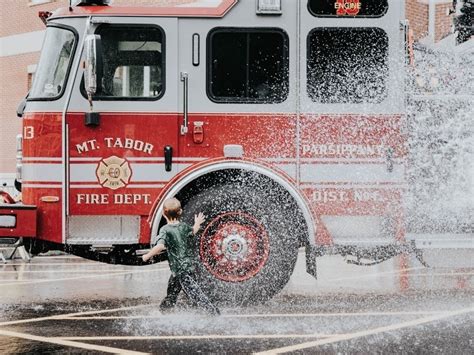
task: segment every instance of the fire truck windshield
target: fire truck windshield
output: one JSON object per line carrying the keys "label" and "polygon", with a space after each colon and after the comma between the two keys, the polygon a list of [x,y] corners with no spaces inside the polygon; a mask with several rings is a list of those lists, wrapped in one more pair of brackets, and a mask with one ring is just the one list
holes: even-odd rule
{"label": "fire truck windshield", "polygon": [[42,52],[31,90],[29,96],[29,100],[40,99],[54,99],[60,97],[63,93],[70,65],[72,60],[76,42],[76,36],[72,31],[64,28],[50,26],[47,30]]}

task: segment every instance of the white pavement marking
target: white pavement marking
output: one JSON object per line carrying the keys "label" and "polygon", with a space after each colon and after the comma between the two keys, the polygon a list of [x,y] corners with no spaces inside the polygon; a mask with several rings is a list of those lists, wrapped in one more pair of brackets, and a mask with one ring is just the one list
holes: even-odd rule
{"label": "white pavement marking", "polygon": [[263,334],[241,335],[237,335],[233,334],[229,335],[215,335],[211,334],[205,335],[190,335],[168,336],[95,336],[73,337],[60,337],[56,339],[71,340],[93,341],[116,340],[197,340],[204,339],[202,340],[217,339],[262,339],[269,338],[273,339],[286,338],[317,338],[334,337],[340,335],[335,335],[312,333],[314,334]]}
{"label": "white pavement marking", "polygon": [[319,340],[286,347],[276,348],[267,351],[255,353],[257,355],[278,354],[301,350],[323,345],[367,336],[401,329],[415,326],[436,321],[455,316],[474,312],[474,307],[463,309],[460,310],[447,312],[442,314],[425,317],[413,320],[367,330],[337,336]]}
{"label": "white pavement marking", "polygon": [[130,306],[110,309],[76,312],[64,314],[42,317],[26,319],[10,321],[0,322],[0,326],[12,325],[37,322],[52,320],[60,319],[77,316],[93,314],[100,314],[117,312],[129,310],[134,309],[149,307],[155,306],[157,304],[141,304],[143,305]]}
{"label": "white pavement marking", "polygon": [[73,255],[51,255],[49,256],[41,256],[38,258],[52,259],[50,260],[63,259],[70,259],[81,260],[85,260],[79,256]]}
{"label": "white pavement marking", "polygon": [[[220,318],[288,318],[311,317],[317,318],[318,317],[356,317],[387,316],[406,315],[404,316],[415,315],[439,314],[449,312],[447,311],[402,311],[400,312],[369,312],[347,313],[342,312],[340,313],[302,313],[274,314],[276,313],[268,314],[222,314]],[[131,319],[153,319],[162,318],[166,316],[161,315],[142,315],[120,316],[97,316],[85,317],[81,316],[65,317],[60,319],[77,320],[108,320]]]}
{"label": "white pavement marking", "polygon": [[362,279],[374,277],[380,277],[386,275],[397,274],[409,271],[417,270],[422,269],[426,269],[423,265],[422,267],[408,268],[395,270],[391,271],[383,272],[368,274],[364,274],[354,277],[345,277],[322,280],[321,281],[327,282],[338,281],[349,280]]}
{"label": "white pavement marking", "polygon": [[410,277],[421,277],[440,276],[473,276],[474,274],[474,272],[465,272],[461,273],[441,273],[423,274],[410,274]]}
{"label": "white pavement marking", "polygon": [[100,351],[108,353],[119,354],[147,354],[147,353],[131,351],[123,349],[98,345],[82,343],[63,339],[46,337],[12,331],[0,329],[0,336],[12,337],[41,342],[55,344],[63,346],[78,348],[88,350],[96,351]]}
{"label": "white pavement marking", "polygon": [[[20,274],[27,273],[109,273],[128,272],[133,271],[129,269],[111,270],[106,269],[94,270],[95,269],[89,270],[90,269],[84,270],[66,270],[62,269],[60,270],[0,270],[0,276],[5,273],[17,273],[15,274],[22,273]],[[158,268],[153,270],[165,270],[165,268],[161,269],[162,268]],[[24,280],[17,280],[20,281],[26,281]],[[8,281],[13,281],[11,280],[5,280]]]}
{"label": "white pavement marking", "polygon": [[1,266],[6,267],[13,266],[17,267],[24,266],[89,266],[94,265],[96,266],[102,263],[98,262],[80,262],[60,263],[61,262],[55,263],[34,263],[30,262],[28,263],[18,263],[16,264],[12,263],[8,263]]}
{"label": "white pavement marking", "polygon": [[99,278],[109,276],[116,276],[132,274],[144,273],[160,271],[166,271],[170,269],[151,269],[149,270],[143,270],[135,271],[121,272],[109,273],[97,275],[87,275],[67,278],[49,279],[34,280],[28,281],[10,282],[2,283],[2,286],[15,285],[15,286],[42,283],[62,281],[66,281],[82,279],[91,278]]}
{"label": "white pavement marking", "polygon": [[[66,270],[62,269],[60,270],[0,270],[0,274],[13,273],[75,273],[110,273],[129,272],[133,270],[125,269],[116,270],[110,269],[102,269],[92,270],[88,269],[84,270]],[[474,276],[474,272],[460,272],[458,273],[441,273],[419,274],[410,274],[410,277],[419,277],[442,276]],[[168,266],[163,268],[157,268],[153,270],[168,270]],[[18,282],[22,282],[26,280],[14,280]],[[14,281],[12,280],[4,280],[7,281]],[[65,264],[68,265],[72,266],[69,264]],[[333,281],[334,279],[330,280]]]}

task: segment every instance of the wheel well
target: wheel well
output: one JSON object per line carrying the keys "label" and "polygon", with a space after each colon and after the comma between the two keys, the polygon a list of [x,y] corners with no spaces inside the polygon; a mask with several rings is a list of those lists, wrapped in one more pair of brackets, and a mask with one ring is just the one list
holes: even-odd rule
{"label": "wheel well", "polygon": [[[302,211],[294,197],[280,184],[269,177],[257,172],[238,169],[227,169],[210,172],[197,178],[186,185],[175,195],[181,202],[184,208],[186,208],[186,203],[194,196],[207,189],[222,186],[229,183],[244,186],[253,186],[257,189],[265,189],[272,199],[276,199],[282,202],[282,206],[288,214],[288,218],[285,223],[291,222],[295,227],[295,233],[298,237],[300,246],[304,246],[309,239],[308,233],[309,229]],[[160,226],[164,223],[163,217]]]}

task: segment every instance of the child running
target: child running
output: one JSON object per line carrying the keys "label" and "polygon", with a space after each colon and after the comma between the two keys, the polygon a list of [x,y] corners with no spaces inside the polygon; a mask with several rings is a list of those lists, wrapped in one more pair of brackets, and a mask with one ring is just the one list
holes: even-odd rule
{"label": "child running", "polygon": [[168,254],[169,264],[172,274],[168,282],[167,295],[160,305],[160,311],[166,312],[175,307],[179,293],[183,289],[185,293],[192,302],[200,308],[212,315],[220,315],[219,309],[213,305],[201,289],[194,276],[195,271],[194,250],[194,242],[193,237],[199,230],[206,217],[201,212],[194,217],[194,223],[193,227],[180,221],[182,210],[180,201],[175,198],[165,200],[163,213],[166,220],[167,224],[160,229],[158,237],[157,244],[146,254],[142,256],[144,262],[146,262],[154,256],[159,254],[166,250]]}

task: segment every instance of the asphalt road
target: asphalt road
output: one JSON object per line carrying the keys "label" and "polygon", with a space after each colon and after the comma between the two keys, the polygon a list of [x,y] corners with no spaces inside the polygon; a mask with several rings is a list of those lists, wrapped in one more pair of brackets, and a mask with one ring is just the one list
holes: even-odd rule
{"label": "asphalt road", "polygon": [[256,353],[316,353],[333,354],[337,353],[474,354],[474,309],[473,294],[474,255],[472,250],[457,250],[426,255],[431,268],[423,268],[416,260],[400,257],[369,268],[349,265],[339,256],[322,257],[319,261],[319,279],[315,280],[304,272],[304,258],[301,254],[295,271],[289,283],[281,293],[265,304],[248,307],[223,307],[221,317],[211,317],[200,314],[188,306],[185,298],[180,299],[178,311],[163,316],[156,307],[165,294],[169,272],[166,264],[138,267],[104,265],[71,256],[38,257],[27,263],[17,260],[0,266],[0,354],[39,353],[145,353],[168,354],[193,353],[233,353],[237,354]]}

